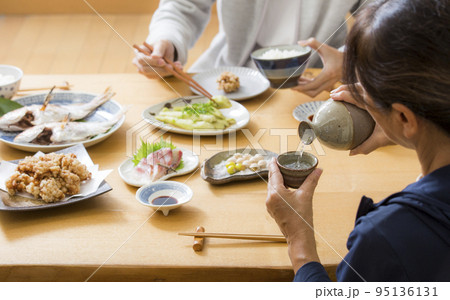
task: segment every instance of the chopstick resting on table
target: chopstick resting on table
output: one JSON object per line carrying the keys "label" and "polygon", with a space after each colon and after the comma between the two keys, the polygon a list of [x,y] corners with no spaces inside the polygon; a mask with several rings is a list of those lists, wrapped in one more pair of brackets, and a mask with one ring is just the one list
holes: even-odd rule
{"label": "chopstick resting on table", "polygon": [[[167,64],[165,65],[164,66],[165,70],[169,72],[179,79],[183,81],[203,95],[209,99],[213,101],[212,97],[213,96],[197,82],[191,77],[179,68],[170,60],[164,57],[163,58],[164,60]],[[151,55],[151,53],[142,49],[138,46],[137,45],[133,45],[133,47],[141,53],[145,54],[146,55]],[[153,51],[153,47],[147,43],[146,42],[142,43],[151,51]],[[170,66],[166,65],[169,64],[172,68],[168,67]]]}
{"label": "chopstick resting on table", "polygon": [[64,85],[60,85],[45,87],[40,87],[23,89],[19,89],[18,92],[20,93],[27,92],[44,90],[48,90],[52,88],[64,90],[71,90],[69,89],[73,86],[66,81],[65,80]]}
{"label": "chopstick resting on table", "polygon": [[278,242],[284,242],[285,244],[286,240],[283,235],[271,235],[249,234],[238,234],[216,233],[211,233],[193,232],[189,232],[187,233],[178,233],[178,235],[187,236],[203,237],[218,238],[232,239],[255,240],[265,241]]}

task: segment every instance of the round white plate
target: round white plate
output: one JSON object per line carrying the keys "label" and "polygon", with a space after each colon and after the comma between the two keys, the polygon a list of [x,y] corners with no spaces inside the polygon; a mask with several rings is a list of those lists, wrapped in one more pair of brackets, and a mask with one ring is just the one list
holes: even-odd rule
{"label": "round white plate", "polygon": [[[104,140],[118,130],[124,122],[126,116],[124,116],[107,132],[81,142],[68,143],[53,145],[40,145],[29,143],[17,143],[13,141],[16,136],[19,132],[7,132],[0,130],[0,141],[16,149],[32,152],[42,151],[42,152],[46,153],[58,150],[81,143],[87,148]],[[110,100],[100,106],[85,118],[83,120],[87,122],[99,122],[109,120],[122,109],[120,104],[113,100]],[[52,93],[52,98],[51,103],[63,105],[78,103],[83,103],[88,102],[98,95],[94,94],[79,92],[69,92],[58,92]],[[43,93],[23,97],[13,100],[25,106],[35,104],[43,104],[45,98],[48,93]]]}
{"label": "round white plate", "polygon": [[325,101],[311,101],[313,102],[309,102],[299,105],[294,109],[293,114],[294,118],[299,121],[309,121],[308,117],[315,114],[318,109]]}
{"label": "round white plate", "polygon": [[[176,148],[182,151],[183,168],[180,169],[175,172],[167,174],[159,179],[158,181],[163,181],[175,176],[179,176],[187,174],[195,170],[199,165],[199,160],[198,155],[191,151],[187,149],[183,148]],[[127,184],[138,187],[141,187],[147,184],[151,183],[151,181],[143,176],[133,176],[133,172],[134,164],[131,158],[129,158],[122,163],[118,168],[119,174],[121,177]]]}
{"label": "round white plate", "polygon": [[[213,95],[223,95],[234,100],[245,100],[259,95],[267,90],[270,86],[270,82],[258,71],[253,69],[242,67],[220,67],[215,69],[214,69],[197,74],[191,77],[195,80],[211,94]],[[240,87],[236,92],[226,93],[222,90],[218,90],[218,86],[217,79],[224,71],[228,71],[239,77]],[[200,93],[191,88],[193,92],[200,95]]]}
{"label": "round white plate", "polygon": [[247,109],[236,101],[230,100],[232,107],[220,110],[225,117],[235,119],[236,123],[229,127],[223,130],[214,129],[196,130],[187,130],[156,120],[155,116],[167,105],[176,106],[186,106],[186,101],[189,103],[204,103],[209,101],[206,97],[200,96],[189,96],[185,97],[172,99],[152,106],[143,111],[142,116],[145,121],[159,128],[166,130],[170,132],[188,135],[210,136],[227,134],[238,130],[246,126],[250,120],[250,115]]}

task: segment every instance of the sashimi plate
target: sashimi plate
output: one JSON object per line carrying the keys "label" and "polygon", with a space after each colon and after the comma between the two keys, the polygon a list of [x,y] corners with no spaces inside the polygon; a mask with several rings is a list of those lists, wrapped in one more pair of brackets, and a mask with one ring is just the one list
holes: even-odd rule
{"label": "sashimi plate", "polygon": [[156,115],[165,107],[168,105],[175,106],[184,106],[188,103],[201,103],[209,101],[206,97],[200,96],[186,96],[188,97],[177,98],[160,103],[150,107],[143,111],[142,116],[144,120],[153,125],[166,131],[176,133],[188,135],[209,136],[223,135],[231,133],[243,128],[250,122],[250,115],[247,109],[242,105],[236,101],[230,100],[232,107],[220,110],[225,117],[235,119],[236,123],[223,130],[221,129],[205,129],[189,130],[178,127],[171,124],[167,124],[156,119]]}
{"label": "sashimi plate", "polygon": [[[86,147],[94,145],[104,140],[110,136],[121,127],[125,119],[124,115],[111,129],[104,133],[96,136],[92,138],[77,142],[48,145],[41,145],[29,143],[20,143],[14,142],[14,138],[21,132],[6,132],[0,129],[0,141],[14,148],[30,152],[34,152],[41,151],[46,153],[58,150],[81,143]],[[83,120],[83,122],[100,122],[109,120],[117,113],[122,110],[122,106],[117,102],[113,100],[110,100],[100,106],[86,117]],[[67,105],[68,104],[85,103],[90,101],[98,95],[89,93],[79,92],[54,92],[52,96],[51,104]],[[43,104],[45,98],[48,93],[43,93],[23,97],[13,100],[24,106],[36,104]]]}
{"label": "sashimi plate", "polygon": [[[119,174],[124,181],[128,184],[137,187],[143,186],[152,182],[148,177],[138,174],[134,173],[134,164],[131,158],[127,158],[118,168]],[[182,154],[183,167],[158,179],[157,181],[163,181],[175,176],[179,176],[187,174],[197,169],[199,165],[199,160],[198,155],[191,151],[187,149],[183,148],[175,148],[182,151],[183,155]]]}

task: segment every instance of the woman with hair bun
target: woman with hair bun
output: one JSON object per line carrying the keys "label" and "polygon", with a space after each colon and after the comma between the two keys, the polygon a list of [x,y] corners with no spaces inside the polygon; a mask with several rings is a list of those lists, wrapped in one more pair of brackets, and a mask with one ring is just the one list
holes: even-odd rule
{"label": "woman with hair bun", "polygon": [[[357,214],[355,226],[347,241],[348,253],[338,267],[336,275],[338,281],[450,281],[450,155],[450,62],[450,2],[446,0],[378,0],[366,6],[359,14],[347,40],[344,67],[346,84],[332,92],[331,97],[335,100],[353,103],[367,110],[377,123],[374,133],[361,147],[359,153],[368,153],[380,146],[392,142],[416,151],[422,170],[422,177],[404,189],[375,204],[367,197],[362,198]],[[270,166],[268,193],[266,204],[269,212],[276,221],[288,242],[288,250],[295,273],[295,281],[330,281],[329,277],[320,263],[315,244],[312,215],[312,197],[322,171],[319,169],[312,173],[297,191],[286,190],[278,167],[272,162]]]}

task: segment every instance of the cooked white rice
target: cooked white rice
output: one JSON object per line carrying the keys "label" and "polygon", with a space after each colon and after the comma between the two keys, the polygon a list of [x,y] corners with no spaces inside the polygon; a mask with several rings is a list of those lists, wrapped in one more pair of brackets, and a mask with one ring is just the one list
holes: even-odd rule
{"label": "cooked white rice", "polygon": [[11,75],[4,75],[0,74],[0,85],[3,85],[11,83],[15,81],[15,77]]}
{"label": "cooked white rice", "polygon": [[260,57],[260,59],[280,59],[294,57],[300,55],[301,55],[307,52],[307,51],[306,47],[304,51],[294,50],[285,50],[275,49],[271,49],[263,53]]}

